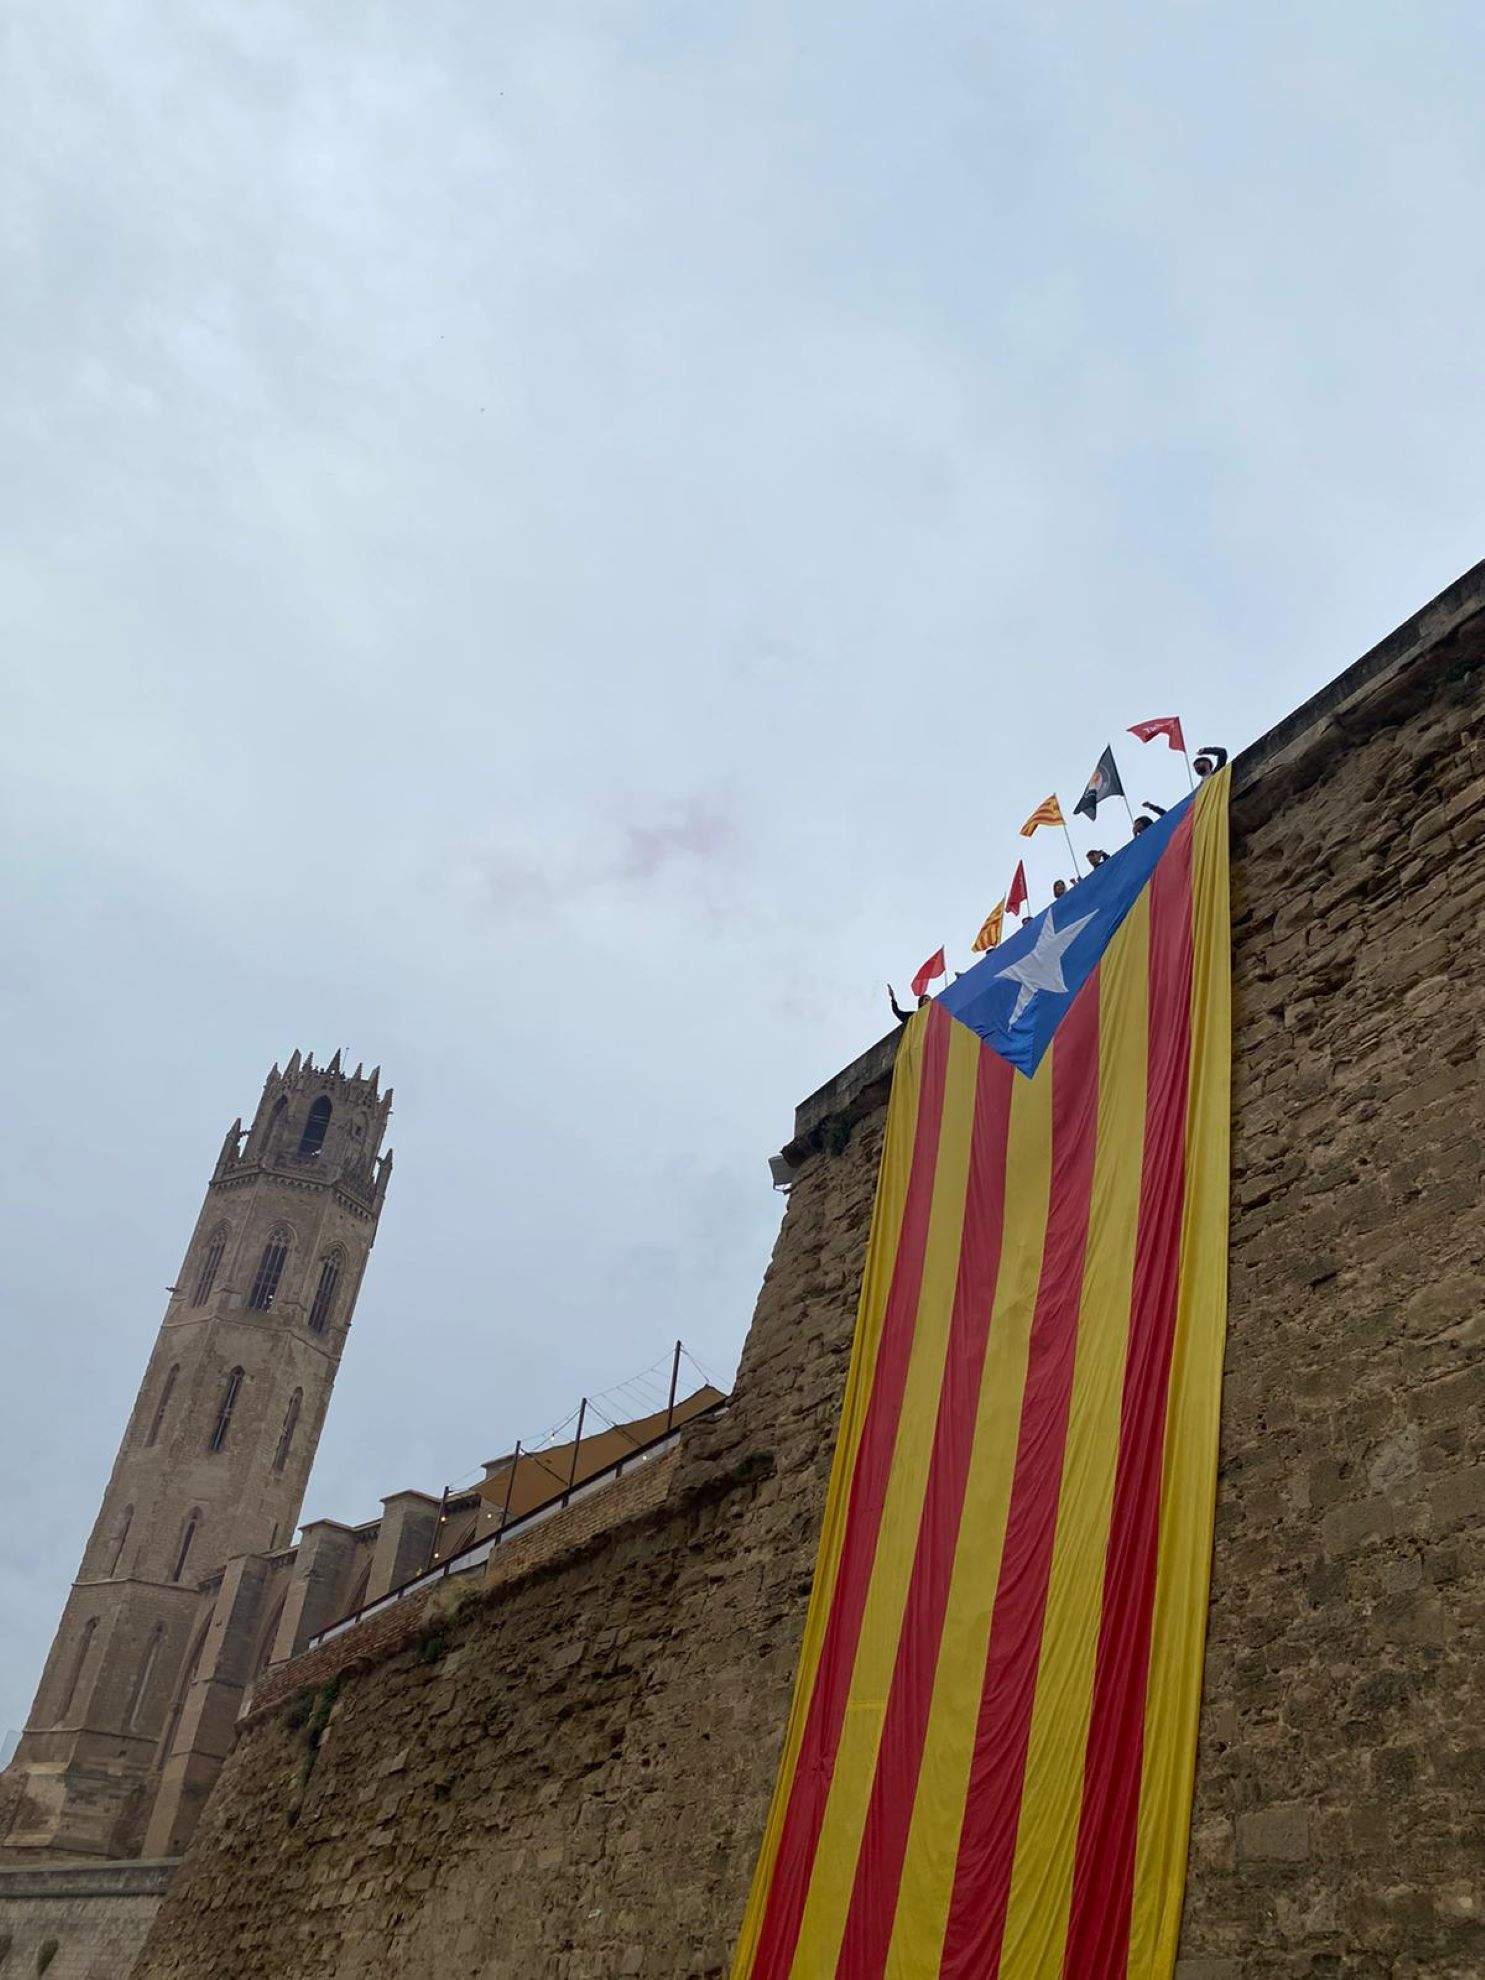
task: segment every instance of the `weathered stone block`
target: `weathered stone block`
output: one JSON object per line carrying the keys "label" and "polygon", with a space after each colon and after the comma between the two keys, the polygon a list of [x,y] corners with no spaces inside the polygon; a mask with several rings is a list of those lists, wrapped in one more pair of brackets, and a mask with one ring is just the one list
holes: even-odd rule
{"label": "weathered stone block", "polygon": [[1238,1817],[1236,1832],[1238,1856],[1241,1861],[1272,1861],[1295,1862],[1306,1860],[1310,1850],[1310,1811],[1301,1804],[1286,1804],[1255,1810]]}

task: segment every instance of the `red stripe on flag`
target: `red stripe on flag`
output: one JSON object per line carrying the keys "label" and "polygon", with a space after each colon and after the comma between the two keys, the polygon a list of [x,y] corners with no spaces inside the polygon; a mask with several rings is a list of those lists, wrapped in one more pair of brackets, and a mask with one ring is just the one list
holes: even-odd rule
{"label": "red stripe on flag", "polygon": [[979,1057],[964,1228],[946,1359],[917,1546],[837,1972],[856,1980],[883,1972],[889,1948],[930,1709],[974,1435],[1002,1244],[1007,1143],[1014,1070],[998,1053],[984,1048]]}
{"label": "red stripe on flag", "polygon": [[1053,1048],[1051,1190],[1001,1569],[994,1603],[972,1764],[940,1970],[943,1980],[987,1980],[998,1971],[1014,1857],[1056,1527],[1075,1359],[1098,1124],[1099,1066],[1099,975],[1093,973],[1058,1028]]}
{"label": "red stripe on flag", "polygon": [[786,1980],[793,1957],[840,1739],[914,1336],[940,1136],[951,1020],[936,1002],[927,1012],[920,1098],[910,1174],[870,1398],[853,1475],[839,1568],[752,1971],[755,1980]]}
{"label": "red stripe on flag", "polygon": [[1177,1309],[1190,1045],[1192,817],[1188,811],[1151,877],[1147,1108],[1125,1381],[1070,1920],[1063,1971],[1069,1980],[1122,1980],[1126,1966],[1142,1761],[1145,1701],[1155,1583],[1166,1406]]}

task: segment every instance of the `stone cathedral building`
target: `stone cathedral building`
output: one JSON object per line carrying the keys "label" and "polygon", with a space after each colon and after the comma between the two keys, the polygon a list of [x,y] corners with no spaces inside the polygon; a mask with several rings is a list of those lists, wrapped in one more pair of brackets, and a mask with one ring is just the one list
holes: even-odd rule
{"label": "stone cathedral building", "polygon": [[[290,1588],[264,1616],[246,1600],[271,1575],[273,1559],[292,1538],[391,1175],[392,1153],[381,1153],[393,1097],[378,1075],[345,1074],[339,1053],[323,1068],[295,1052],[284,1070],[271,1070],[250,1127],[234,1120],[222,1146],[7,1780],[10,1823],[0,1817],[2,1859],[173,1857],[184,1843],[229,1743],[243,1680],[271,1654]],[[242,1644],[238,1615],[247,1608],[256,1626],[251,1646]]]}

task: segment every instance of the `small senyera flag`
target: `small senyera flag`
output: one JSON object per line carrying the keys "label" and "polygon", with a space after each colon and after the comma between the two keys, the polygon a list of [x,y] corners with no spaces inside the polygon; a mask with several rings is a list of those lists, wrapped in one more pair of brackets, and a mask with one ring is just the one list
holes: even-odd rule
{"label": "small senyera flag", "polygon": [[1186,750],[1180,717],[1156,718],[1131,725],[1128,732],[1146,744],[1159,736],[1165,737],[1171,750],[1185,754]]}
{"label": "small senyera flag", "polygon": [[971,946],[974,953],[983,953],[997,946],[1001,938],[1006,902],[1003,898],[989,913]]}
{"label": "small senyera flag", "polygon": [[921,997],[926,993],[930,982],[946,973],[945,950],[941,947],[928,958],[913,977],[911,987],[914,997]]}
{"label": "small senyera flag", "polygon": [[1029,897],[1024,866],[1024,862],[1018,861],[1004,906],[1011,914],[1022,915],[1029,905]]}
{"label": "small senyera flag", "polygon": [[1041,803],[1033,812],[1020,829],[1020,836],[1031,838],[1040,825],[1064,826],[1065,822],[1057,796],[1053,794]]}
{"label": "small senyera flag", "polygon": [[1084,791],[1074,809],[1075,815],[1085,815],[1091,819],[1096,819],[1098,805],[1110,797],[1125,793],[1113,756],[1111,747],[1106,747],[1099,759]]}

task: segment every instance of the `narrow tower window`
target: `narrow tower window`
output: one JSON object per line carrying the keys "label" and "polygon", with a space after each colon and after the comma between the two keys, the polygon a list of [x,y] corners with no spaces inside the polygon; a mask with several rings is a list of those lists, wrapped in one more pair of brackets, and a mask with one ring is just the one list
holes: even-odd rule
{"label": "narrow tower window", "polygon": [[322,1096],[314,1102],[309,1111],[299,1144],[298,1153],[301,1158],[316,1156],[323,1146],[333,1106],[328,1097]]}
{"label": "narrow tower window", "polygon": [[283,1470],[291,1451],[302,1404],[302,1391],[296,1389],[289,1401],[279,1442],[273,1464],[274,1471],[279,1473]]}
{"label": "narrow tower window", "polygon": [[179,1373],[179,1364],[172,1366],[166,1374],[146,1442],[146,1448],[152,1447],[156,1444]]}
{"label": "narrow tower window", "polygon": [[308,1322],[311,1331],[319,1332],[324,1330],[330,1318],[342,1265],[342,1255],[339,1250],[333,1250],[322,1260],[319,1279],[311,1306]]}
{"label": "narrow tower window", "polygon": [[156,1757],[156,1767],[162,1766],[171,1753],[186,1697],[197,1674],[210,1626],[209,1616],[198,1633],[192,1653],[177,1682],[171,1709]]}
{"label": "narrow tower window", "polygon": [[164,1625],[157,1623],[152,1630],[132,1688],[125,1720],[126,1729],[132,1732],[137,1728],[146,1704],[149,1685],[158,1657]]}
{"label": "narrow tower window", "polygon": [[193,1307],[201,1307],[210,1295],[224,1254],[226,1239],[226,1231],[219,1228],[212,1236],[201,1265],[191,1301]]}
{"label": "narrow tower window", "polygon": [[132,1522],[134,1508],[131,1503],[125,1507],[108,1570],[109,1578],[117,1573]]}
{"label": "narrow tower window", "polygon": [[274,1304],[289,1248],[290,1236],[287,1230],[280,1227],[272,1231],[264,1247],[247,1302],[250,1309],[267,1312]]}
{"label": "narrow tower window", "polygon": [[237,1366],[229,1373],[223,1393],[217,1417],[208,1444],[208,1450],[214,1453],[221,1451],[225,1444],[232,1416],[244,1377],[244,1370]]}
{"label": "narrow tower window", "polygon": [[184,1575],[193,1543],[199,1528],[200,1515],[198,1510],[193,1510],[188,1517],[184,1527],[178,1553],[170,1579],[175,1583],[179,1583]]}
{"label": "narrow tower window", "polygon": [[85,1625],[70,1670],[64,1694],[57,1709],[57,1720],[63,1719],[72,1705],[97,1626],[96,1618],[90,1618]]}

